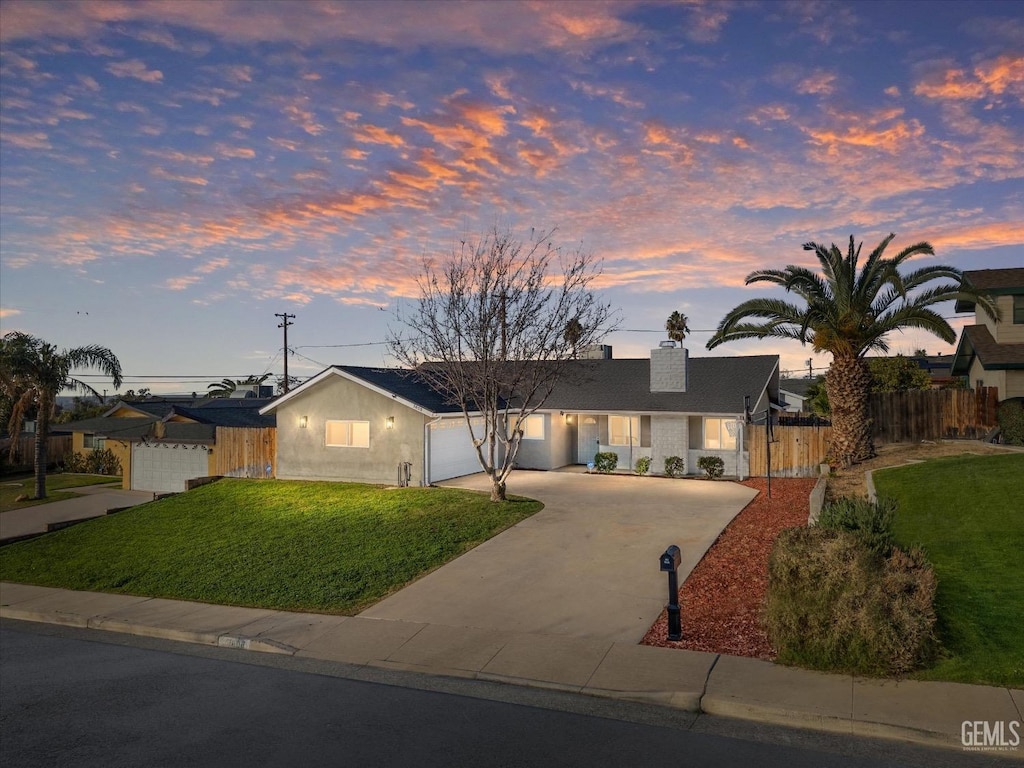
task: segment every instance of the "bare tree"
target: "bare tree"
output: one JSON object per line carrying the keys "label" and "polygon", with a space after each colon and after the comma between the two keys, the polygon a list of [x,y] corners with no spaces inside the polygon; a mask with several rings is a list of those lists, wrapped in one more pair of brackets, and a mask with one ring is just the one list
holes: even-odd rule
{"label": "bare tree", "polygon": [[404,328],[389,332],[390,354],[461,408],[481,466],[491,479],[491,501],[505,501],[506,481],[513,468],[523,434],[525,419],[542,407],[558,382],[575,374],[581,364],[573,359],[578,348],[597,343],[618,326],[617,313],[595,295],[591,285],[601,272],[597,260],[579,248],[568,253],[550,241],[553,231],[522,240],[496,229],[473,243],[463,242],[439,268],[425,260],[424,271],[418,281],[420,295],[411,310],[396,317]]}

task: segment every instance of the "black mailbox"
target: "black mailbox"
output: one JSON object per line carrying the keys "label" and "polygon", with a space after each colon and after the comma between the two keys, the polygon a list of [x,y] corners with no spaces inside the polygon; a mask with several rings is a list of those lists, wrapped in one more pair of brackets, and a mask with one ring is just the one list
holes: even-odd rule
{"label": "black mailbox", "polygon": [[671,544],[660,557],[660,571],[668,573],[668,603],[667,608],[668,640],[673,641],[678,641],[682,639],[681,624],[681,612],[678,599],[678,588],[677,573],[681,560],[681,551],[679,547]]}
{"label": "black mailbox", "polygon": [[679,546],[673,545],[668,547],[664,554],[661,556],[660,563],[661,571],[666,572],[676,572],[681,562],[681,551]]}

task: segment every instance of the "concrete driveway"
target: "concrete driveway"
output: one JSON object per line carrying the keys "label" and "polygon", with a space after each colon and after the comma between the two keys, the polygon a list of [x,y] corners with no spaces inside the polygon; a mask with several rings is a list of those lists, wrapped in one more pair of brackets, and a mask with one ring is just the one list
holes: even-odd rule
{"label": "concrete driveway", "polygon": [[7,511],[0,513],[0,541],[30,534],[46,532],[48,524],[105,515],[108,509],[135,506],[153,499],[153,492],[124,490],[109,485],[105,486],[83,486],[65,489],[81,495],[73,498]]}
{"label": "concrete driveway", "polygon": [[[728,523],[756,494],[752,489],[730,482],[556,472],[515,471],[508,481],[509,493],[540,499],[546,508],[360,614],[365,617],[531,633],[560,635],[630,643],[638,643],[667,602],[667,575],[659,571],[659,557],[671,543],[682,548],[681,583]],[[444,485],[485,491],[489,488],[486,476],[479,474],[448,481]]]}

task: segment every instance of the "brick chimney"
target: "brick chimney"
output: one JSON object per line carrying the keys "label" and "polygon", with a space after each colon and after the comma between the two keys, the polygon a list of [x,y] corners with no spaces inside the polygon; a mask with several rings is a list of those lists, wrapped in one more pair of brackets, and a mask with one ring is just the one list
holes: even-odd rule
{"label": "brick chimney", "polygon": [[650,369],[650,392],[682,393],[687,391],[688,363],[688,350],[670,340],[661,342],[659,347],[651,350]]}

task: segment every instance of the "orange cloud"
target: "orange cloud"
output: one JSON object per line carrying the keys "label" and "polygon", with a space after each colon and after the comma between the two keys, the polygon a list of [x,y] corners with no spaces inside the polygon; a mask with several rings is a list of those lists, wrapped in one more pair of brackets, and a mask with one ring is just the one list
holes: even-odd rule
{"label": "orange cloud", "polygon": [[403,138],[385,128],[378,126],[369,124],[365,124],[353,133],[353,138],[357,141],[368,143],[382,144],[394,147],[404,146],[405,142]]}
{"label": "orange cloud", "polygon": [[159,70],[149,70],[143,61],[135,59],[121,62],[113,62],[106,67],[107,71],[119,78],[133,78],[144,82],[157,83],[162,82],[163,78],[163,73]]}

